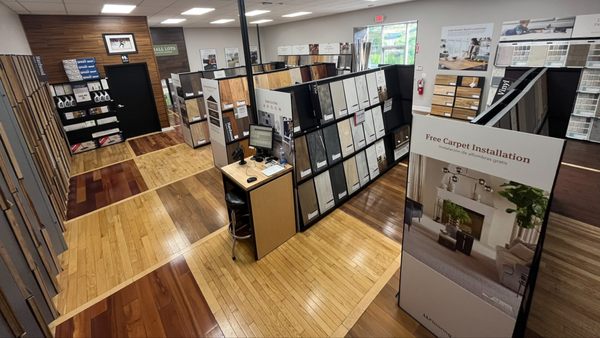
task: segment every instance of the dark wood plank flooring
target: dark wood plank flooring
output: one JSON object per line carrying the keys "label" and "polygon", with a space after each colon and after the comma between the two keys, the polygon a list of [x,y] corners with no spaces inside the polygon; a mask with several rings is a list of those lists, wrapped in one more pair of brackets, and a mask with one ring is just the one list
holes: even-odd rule
{"label": "dark wood plank flooring", "polygon": [[600,170],[600,144],[582,141],[571,140],[567,140],[565,149],[562,161],[568,163],[590,168]]}
{"label": "dark wood plank flooring", "polygon": [[127,141],[133,150],[136,156],[138,156],[169,147],[179,144],[184,142],[182,138],[177,131],[174,130],[172,131],[154,134],[134,139]]}
{"label": "dark wood plank flooring", "polygon": [[560,168],[554,192],[554,196],[551,205],[551,211],[585,223],[600,227],[600,223],[598,207],[600,202],[600,173],[592,171],[568,166],[563,164]]}
{"label": "dark wood plank flooring", "polygon": [[133,159],[128,161],[122,162],[70,178],[67,218],[71,219],[82,215],[124,199],[138,194],[149,189],[148,188]]}
{"label": "dark wood plank flooring", "polygon": [[65,337],[177,337],[224,336],[210,310],[184,258],[179,257],[82,312],[57,327],[55,337],[60,338]]}
{"label": "dark wood plank flooring", "polygon": [[402,240],[402,231],[404,208],[405,191],[407,168],[402,165],[396,165],[381,177],[374,182],[366,189],[341,206],[341,210],[357,218],[391,238],[399,242]]}
{"label": "dark wood plank flooring", "polygon": [[194,243],[200,239],[222,227],[228,222],[227,211],[224,201],[224,196],[222,178],[220,171],[216,168],[212,168],[187,179],[182,180],[159,189],[157,192],[167,211],[178,229],[183,232],[191,243]]}

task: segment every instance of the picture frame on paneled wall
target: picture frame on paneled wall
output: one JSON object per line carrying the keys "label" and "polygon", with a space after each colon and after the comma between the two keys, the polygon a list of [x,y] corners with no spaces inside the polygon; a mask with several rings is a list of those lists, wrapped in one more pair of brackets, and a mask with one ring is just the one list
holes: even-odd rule
{"label": "picture frame on paneled wall", "polygon": [[134,54],[138,53],[134,33],[119,33],[115,34],[109,33],[103,33],[103,39],[106,49],[108,55],[113,55]]}

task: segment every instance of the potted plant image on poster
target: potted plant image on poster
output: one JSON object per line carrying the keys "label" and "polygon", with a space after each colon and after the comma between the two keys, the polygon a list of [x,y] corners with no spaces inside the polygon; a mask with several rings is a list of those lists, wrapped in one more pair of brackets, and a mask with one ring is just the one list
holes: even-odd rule
{"label": "potted plant image on poster", "polygon": [[236,46],[232,48],[225,48],[225,54],[226,66],[227,68],[231,68],[240,66],[240,59],[239,50]]}
{"label": "potted plant image on poster", "polygon": [[438,68],[444,70],[462,70],[483,71],[487,70],[491,52],[491,41],[493,33],[493,24],[489,23],[485,24],[458,26],[447,26],[442,28],[439,57],[439,64]]}
{"label": "potted plant image on poster", "polygon": [[549,192],[502,178],[420,155],[412,155],[409,176],[417,184],[408,196],[410,206],[404,234],[404,250],[411,255],[511,317],[516,319],[531,266],[548,202]]}

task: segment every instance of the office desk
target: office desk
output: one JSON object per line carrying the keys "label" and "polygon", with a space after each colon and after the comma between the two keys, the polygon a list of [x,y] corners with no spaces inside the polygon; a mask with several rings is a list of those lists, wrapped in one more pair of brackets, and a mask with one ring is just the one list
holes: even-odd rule
{"label": "office desk", "polygon": [[[296,233],[295,208],[293,190],[292,166],[287,164],[284,170],[270,177],[266,176],[261,172],[266,168],[264,162],[259,163],[248,159],[246,165],[241,165],[237,162],[221,168],[225,193],[233,191],[239,196],[245,199],[248,206],[255,251],[255,259],[260,259],[286,241]],[[252,176],[258,179],[248,184],[247,179]],[[227,212],[230,218],[230,211]]]}

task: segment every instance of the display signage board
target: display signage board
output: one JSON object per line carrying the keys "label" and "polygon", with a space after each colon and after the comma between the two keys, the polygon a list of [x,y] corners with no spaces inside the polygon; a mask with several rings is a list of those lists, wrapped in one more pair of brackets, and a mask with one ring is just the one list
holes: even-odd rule
{"label": "display signage board", "polygon": [[551,39],[567,39],[571,38],[573,32],[573,28],[575,24],[575,16],[570,17],[556,18],[528,19],[523,19],[504,22],[502,25],[500,41],[540,40]]}
{"label": "display signage board", "polygon": [[239,48],[235,47],[228,47],[224,49],[225,53],[225,57],[226,65],[227,68],[239,67],[240,65],[240,57]]}
{"label": "display signage board", "polygon": [[600,37],[600,14],[591,14],[589,15],[580,15],[576,17],[575,24],[572,34],[572,38],[581,38]]}
{"label": "display signage board", "polygon": [[310,51],[310,49],[308,44],[304,45],[296,45],[292,46],[292,54],[290,55],[309,55]]}
{"label": "display signage board", "polygon": [[480,24],[456,26],[446,26],[442,28],[438,67],[440,69],[458,71],[456,70],[486,71],[491,52],[491,44],[493,33],[493,23],[487,23],[485,24]]}
{"label": "display signage board", "polygon": [[339,55],[340,53],[340,44],[338,43],[321,43],[319,48],[320,50],[320,54],[325,55]]}
{"label": "display signage board", "polygon": [[200,49],[200,56],[202,61],[202,65],[203,69],[201,70],[207,71],[216,70],[218,69],[217,60],[217,53],[216,49]]}
{"label": "display signage board", "polygon": [[281,56],[292,55],[292,46],[279,46],[277,50],[278,55]]}
{"label": "display signage board", "polygon": [[213,149],[214,162],[216,166],[221,167],[227,165],[228,163],[224,130],[222,123],[223,119],[222,114],[219,87],[219,83],[217,80],[202,78],[201,80],[204,96],[205,108],[208,115],[208,122],[210,139]]}
{"label": "display signage board", "polygon": [[[291,94],[282,92],[256,88],[256,100],[258,119],[258,124],[273,127],[275,132],[274,145],[273,149],[277,151],[281,148],[285,153],[288,159],[293,158],[291,145],[293,136],[292,109],[292,105]],[[282,154],[276,153],[277,157]]]}
{"label": "display signage board", "polygon": [[[431,116],[414,115],[413,119],[404,230],[399,303],[401,307],[438,337],[512,337],[529,277],[539,265],[533,258],[547,220],[548,201],[552,192],[565,140],[477,125]],[[526,294],[532,296],[529,288]]]}
{"label": "display signage board", "polygon": [[153,46],[156,58],[157,57],[171,56],[175,56],[179,55],[178,47],[177,44],[164,44],[160,45],[155,45]]}

